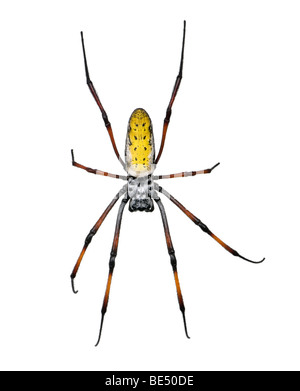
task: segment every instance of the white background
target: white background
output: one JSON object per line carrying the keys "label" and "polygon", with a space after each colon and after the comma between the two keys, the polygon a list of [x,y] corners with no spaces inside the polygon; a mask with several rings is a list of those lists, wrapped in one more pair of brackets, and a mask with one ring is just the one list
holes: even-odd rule
{"label": "white background", "polygon": [[[1,147],[0,369],[19,370],[300,370],[299,148],[300,116],[300,6],[298,1],[59,1],[3,1],[0,8],[1,58],[0,65]],[[115,157],[99,111],[86,85],[79,31],[84,31],[91,77],[111,121],[119,151],[123,155],[127,122],[133,109],[143,106],[151,116],[158,150],[164,116],[178,70],[184,18],[187,22],[184,77],[174,105],[164,152],[156,172],[162,174],[208,168],[220,161],[220,166],[210,175],[161,181],[162,185],[227,243],[246,257],[256,260],[266,257],[264,264],[253,265],[231,255],[197,227],[175,206],[163,196],[178,262],[178,270],[185,302],[190,341],[185,337],[160,216],[157,208],[153,214],[124,212],[119,249],[100,346],[95,348],[108,269],[108,263],[118,206],[106,219],[86,252],[76,280],[78,295],[72,293],[69,277],[88,232],[124,182],[89,174],[72,166],[70,149],[74,148],[76,160],[85,165],[121,175],[123,170]]]}

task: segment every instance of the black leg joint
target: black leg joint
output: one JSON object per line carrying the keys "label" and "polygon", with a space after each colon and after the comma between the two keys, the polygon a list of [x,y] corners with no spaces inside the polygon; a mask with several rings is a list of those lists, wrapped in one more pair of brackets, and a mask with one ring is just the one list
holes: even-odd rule
{"label": "black leg joint", "polygon": [[115,261],[116,255],[111,254],[110,260],[109,263],[109,272],[112,273],[114,269],[115,265]]}
{"label": "black leg joint", "polygon": [[92,230],[91,230],[85,240],[85,246],[88,246],[90,243],[92,239],[95,234],[96,233]]}
{"label": "black leg joint", "polygon": [[196,222],[196,226],[197,225],[205,232],[209,234],[210,232],[209,228],[203,223],[199,220]]}
{"label": "black leg joint", "polygon": [[175,252],[174,251],[171,253],[169,253],[170,257],[170,261],[174,272],[177,268],[177,261],[175,256]]}
{"label": "black leg joint", "polygon": [[86,171],[90,173],[96,174],[96,169],[94,169],[88,167],[87,166]]}
{"label": "black leg joint", "polygon": [[102,112],[102,117],[104,121],[106,127],[112,126],[111,125],[108,119],[107,115],[105,111]]}
{"label": "black leg joint", "polygon": [[166,112],[166,116],[164,121],[165,123],[169,123],[170,122],[170,118],[172,113],[172,111],[171,107],[168,107]]}

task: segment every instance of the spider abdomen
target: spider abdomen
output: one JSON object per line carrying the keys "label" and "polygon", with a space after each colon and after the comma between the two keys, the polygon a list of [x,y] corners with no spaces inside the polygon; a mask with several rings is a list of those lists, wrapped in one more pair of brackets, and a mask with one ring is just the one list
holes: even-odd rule
{"label": "spider abdomen", "polygon": [[133,111],[129,120],[128,128],[127,132],[125,153],[126,169],[129,175],[136,177],[146,176],[154,171],[154,157],[155,159],[154,140],[151,119],[144,109],[139,108]]}
{"label": "spider abdomen", "polygon": [[128,182],[128,195],[130,199],[129,205],[129,209],[131,212],[138,211],[142,211],[151,212],[154,210],[154,206],[152,198],[153,194],[153,186],[152,175],[140,177],[129,177]]}

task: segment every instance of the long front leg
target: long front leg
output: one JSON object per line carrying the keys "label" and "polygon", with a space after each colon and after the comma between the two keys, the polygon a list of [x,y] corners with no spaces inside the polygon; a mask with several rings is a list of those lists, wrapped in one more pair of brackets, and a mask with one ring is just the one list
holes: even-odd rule
{"label": "long front leg", "polygon": [[171,98],[169,104],[167,108],[166,115],[164,120],[162,137],[161,142],[161,143],[158,155],[155,161],[155,164],[157,164],[161,156],[164,147],[166,135],[170,120],[172,112],[172,107],[177,93],[179,89],[182,78],[183,64],[184,55],[185,37],[186,25],[186,21],[184,21],[183,36],[182,47],[180,65],[179,70],[172,93]]}
{"label": "long front leg", "polygon": [[98,339],[95,346],[98,346],[101,336],[104,318],[107,308],[109,297],[112,278],[113,273],[115,265],[115,259],[117,254],[119,239],[121,224],[124,208],[129,199],[128,194],[126,194],[122,200],[121,204],[119,208],[116,224],[113,242],[110,256],[109,265],[109,272],[106,289],[103,302],[101,313],[101,321]]}
{"label": "long front leg", "polygon": [[75,293],[79,292],[75,290],[74,284],[74,280],[76,276],[83,257],[93,237],[97,232],[106,217],[118,200],[122,194],[124,194],[127,189],[127,185],[125,185],[116,195],[98,220],[90,231],[85,240],[84,245],[76,263],[72,272],[71,276],[71,281],[72,289],[74,293]]}
{"label": "long front leg", "polygon": [[88,68],[86,55],[84,43],[83,32],[81,32],[81,39],[83,52],[85,69],[86,79],[86,81],[90,91],[94,98],[102,114],[102,117],[110,138],[114,151],[118,159],[124,168],[125,168],[125,164],[120,155],[117,148],[112,130],[108,117],[104,109],[96,91],[95,87],[94,87],[89,75],[89,71]]}
{"label": "long front leg", "polygon": [[184,325],[184,327],[187,338],[190,338],[188,334],[187,329],[185,314],[185,308],[179,281],[177,269],[177,261],[175,255],[175,251],[172,242],[169,229],[167,218],[164,207],[160,199],[156,194],[154,198],[159,207],[163,223],[166,240],[169,255],[173,271],[175,282],[179,306],[182,313]]}
{"label": "long front leg", "polygon": [[194,215],[188,210],[177,200],[170,194],[160,186],[156,184],[155,185],[155,189],[163,194],[168,198],[188,217],[198,226],[206,233],[212,237],[215,240],[224,248],[233,255],[239,257],[244,260],[253,263],[257,264],[261,263],[266,259],[264,258],[259,261],[253,261],[240,255],[237,251],[233,249],[225,243],[223,241],[210,231],[210,229],[198,218]]}

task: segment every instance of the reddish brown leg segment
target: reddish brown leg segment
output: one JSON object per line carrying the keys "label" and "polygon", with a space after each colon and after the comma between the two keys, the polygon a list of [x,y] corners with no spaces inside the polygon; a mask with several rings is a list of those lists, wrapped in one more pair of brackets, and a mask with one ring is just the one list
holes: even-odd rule
{"label": "reddish brown leg segment", "polygon": [[87,84],[102,114],[102,117],[104,121],[104,123],[107,129],[113,148],[118,159],[121,163],[125,169],[125,165],[118,151],[113,134],[110,122],[109,123],[108,117],[104,109],[96,91],[91,80],[90,79],[89,73],[86,56],[85,48],[84,43],[83,32],[81,32],[82,50],[83,48],[84,61],[86,77]]}
{"label": "reddish brown leg segment", "polygon": [[153,179],[155,180],[166,179],[184,177],[193,176],[201,174],[207,174],[211,173],[213,169],[217,167],[220,163],[216,163],[212,168],[202,170],[194,171],[184,172],[173,174],[162,175],[154,176]]}
{"label": "reddish brown leg segment", "polygon": [[92,173],[98,175],[107,176],[113,178],[125,180],[127,180],[127,176],[120,175],[116,174],[113,174],[96,169],[91,168],[83,165],[75,161],[73,149],[71,150],[72,160],[72,165],[79,168],[84,170],[88,172],[88,173]]}
{"label": "reddish brown leg segment", "polygon": [[121,224],[124,208],[129,199],[127,193],[122,200],[118,213],[113,242],[110,256],[109,265],[109,272],[106,289],[104,297],[103,302],[101,313],[101,321],[98,339],[95,346],[98,346],[101,336],[104,318],[107,308],[108,303],[112,277],[115,265],[115,259],[117,255],[118,246],[120,233]]}
{"label": "reddish brown leg segment", "polygon": [[241,258],[242,259],[251,263],[255,263],[256,264],[261,263],[266,259],[264,258],[259,261],[253,261],[242,256],[235,250],[230,247],[214,234],[213,234],[207,226],[199,219],[188,210],[177,200],[160,186],[159,187],[156,183],[155,185],[155,189],[162,193],[168,198],[187,216],[206,233],[212,237],[215,240],[224,248],[233,255]]}
{"label": "reddish brown leg segment", "polygon": [[75,293],[79,292],[75,290],[74,284],[74,280],[75,278],[83,257],[93,237],[97,232],[99,228],[108,214],[116,203],[120,197],[126,190],[126,185],[125,185],[122,190],[118,193],[116,195],[93,227],[90,231],[85,240],[83,248],[76,263],[71,275],[71,279],[72,289],[74,293]]}
{"label": "reddish brown leg segment", "polygon": [[158,197],[154,198],[159,207],[163,223],[166,240],[169,255],[173,271],[175,282],[178,300],[180,310],[182,313],[184,325],[184,327],[187,338],[190,338],[188,334],[187,329],[185,314],[185,308],[179,281],[177,269],[177,261],[175,255],[175,251],[172,242],[168,225],[167,217],[165,211],[164,207],[159,197],[157,196]]}

